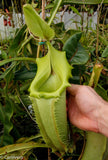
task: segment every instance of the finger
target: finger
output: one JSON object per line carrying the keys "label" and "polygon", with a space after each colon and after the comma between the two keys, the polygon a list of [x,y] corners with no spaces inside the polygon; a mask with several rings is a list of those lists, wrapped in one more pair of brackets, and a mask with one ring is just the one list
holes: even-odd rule
{"label": "finger", "polygon": [[78,90],[80,86],[81,85],[72,84],[71,87],[67,87],[67,92],[69,93],[73,96],[75,96],[76,95]]}

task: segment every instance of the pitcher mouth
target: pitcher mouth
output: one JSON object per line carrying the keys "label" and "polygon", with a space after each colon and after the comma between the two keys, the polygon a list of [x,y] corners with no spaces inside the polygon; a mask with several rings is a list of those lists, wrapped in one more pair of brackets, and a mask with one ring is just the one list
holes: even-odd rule
{"label": "pitcher mouth", "polygon": [[46,98],[59,97],[62,92],[63,92],[66,87],[70,86],[70,84],[68,82],[69,77],[71,77],[71,71],[72,67],[68,64],[64,51],[62,52],[55,49],[50,43],[51,42],[47,42],[48,47],[48,51],[47,55],[41,58],[37,58],[37,67],[38,65],[37,73],[31,85],[29,90],[30,92],[30,96],[33,97],[40,98],[44,97]]}

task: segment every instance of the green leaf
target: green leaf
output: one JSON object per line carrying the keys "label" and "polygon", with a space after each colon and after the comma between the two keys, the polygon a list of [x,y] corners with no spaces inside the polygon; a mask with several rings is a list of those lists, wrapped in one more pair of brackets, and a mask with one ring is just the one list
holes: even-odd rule
{"label": "green leaf", "polygon": [[79,84],[80,84],[82,75],[84,74],[86,69],[85,65],[73,65],[72,76],[72,77],[69,81],[70,83]]}
{"label": "green leaf", "polygon": [[71,6],[69,8],[73,10],[75,13],[81,17],[81,15],[77,9],[75,7]]}
{"label": "green leaf", "polygon": [[67,58],[70,59],[75,53],[77,51],[78,43],[81,37],[82,33],[80,32],[81,33],[77,33],[71,36],[66,42],[63,47],[63,50],[66,51]]}
{"label": "green leaf", "polygon": [[80,65],[84,64],[88,61],[89,57],[89,55],[79,42],[79,41],[81,37],[82,33],[77,33],[75,34],[67,40],[65,44],[64,45],[63,50],[66,51],[66,55],[68,60],[70,63],[70,64],[75,65]]}
{"label": "green leaf", "polygon": [[0,104],[0,120],[2,123],[3,124],[5,120],[4,109],[1,103]]}
{"label": "green leaf", "polygon": [[102,57],[106,57],[104,58],[108,57],[108,45],[103,52],[102,55]]}
{"label": "green leaf", "polygon": [[31,142],[25,143],[20,143],[16,144],[8,145],[4,147],[0,148],[0,155],[2,155],[6,153],[10,153],[16,151],[28,149],[37,148],[41,148],[39,147],[43,148],[41,147],[45,148],[49,148],[48,147],[46,144],[36,143],[32,141]]}
{"label": "green leaf", "polygon": [[17,53],[17,54],[21,52],[21,50],[25,45],[29,44],[30,40],[33,38],[31,36],[29,37],[28,38],[23,40],[18,48]]}
{"label": "green leaf", "polygon": [[80,31],[71,29],[69,30],[67,30],[64,34],[63,39],[60,40],[64,43],[62,44],[65,44],[68,39],[72,36],[77,33],[80,33]]}
{"label": "green leaf", "polygon": [[0,62],[0,66],[2,66],[6,64],[7,63],[14,61],[29,61],[33,62],[37,61],[33,58],[25,57],[18,57],[14,58],[8,59],[1,61]]}
{"label": "green leaf", "polygon": [[87,63],[87,62],[89,59],[89,55],[83,46],[79,43],[78,44],[78,51],[77,52],[71,60],[72,61],[70,61],[72,65],[82,65],[86,63]]}
{"label": "green leaf", "polygon": [[100,85],[98,84],[96,88],[95,87],[95,91],[105,100],[108,101],[107,91]]}
{"label": "green leaf", "polygon": [[103,2],[104,3],[108,3],[108,0],[103,0],[105,1],[99,0],[63,0],[64,5],[65,4],[69,4],[73,3],[78,4],[99,4]]}
{"label": "green leaf", "polygon": [[37,71],[37,67],[36,64],[29,64],[29,69],[28,69],[24,66],[19,70],[15,72],[15,78],[13,79],[18,80],[24,80],[33,79],[35,76]]}
{"label": "green leaf", "polygon": [[23,9],[26,23],[31,33],[35,36],[37,36],[43,39],[50,40],[54,37],[55,34],[54,33],[53,29],[51,29],[47,23],[39,16],[41,15],[37,15],[39,14],[33,9],[31,5],[27,4],[25,5],[24,5]]}
{"label": "green leaf", "polygon": [[14,63],[14,62],[4,71],[6,72],[2,72],[4,73],[0,75],[0,79],[4,79],[8,74],[10,74],[11,71],[12,73],[13,68],[16,67],[17,63],[16,65],[17,62]]}
{"label": "green leaf", "polygon": [[13,56],[12,57],[16,55],[18,50],[19,50],[20,45],[22,41],[24,38],[24,34],[27,27],[26,25],[23,25],[17,32],[13,40],[11,45],[9,47],[9,55]]}
{"label": "green leaf", "polygon": [[[1,148],[3,149],[2,151],[2,153],[4,149],[4,153],[5,152],[8,154],[2,154],[1,152],[0,158],[9,159],[13,160],[14,159],[19,159],[17,160],[24,159],[25,159],[30,156],[31,153],[32,155],[32,151],[31,149],[33,149],[35,147],[36,148],[40,147],[44,148],[44,147],[46,148],[47,146],[43,144],[41,144],[41,141],[44,141],[41,139],[41,135],[39,134],[37,134],[37,135],[29,137],[30,138],[26,137],[23,137],[17,140],[16,144],[6,146],[6,147]],[[29,147],[27,146],[32,144],[31,143],[35,146],[34,147],[32,148],[31,147],[30,145]],[[20,149],[23,148],[23,145],[25,145],[24,149]],[[9,148],[8,151],[7,153],[7,148],[8,147]],[[37,142],[32,141],[34,140]],[[18,145],[17,146],[17,147],[14,146]]]}
{"label": "green leaf", "polygon": [[57,12],[57,11],[59,8],[61,4],[62,0],[55,0],[53,10],[52,10],[50,18],[48,23],[50,26],[52,22]]}
{"label": "green leaf", "polygon": [[0,59],[7,59],[7,54],[1,47],[0,50]]}
{"label": "green leaf", "polygon": [[2,141],[1,145],[7,145],[11,143],[13,143],[13,139],[11,135],[10,134],[11,129],[12,131],[13,125],[11,121],[11,119],[13,115],[13,103],[10,99],[6,99],[6,105],[4,106],[3,107],[0,103],[0,119],[3,125],[4,129],[4,131],[2,137]]}

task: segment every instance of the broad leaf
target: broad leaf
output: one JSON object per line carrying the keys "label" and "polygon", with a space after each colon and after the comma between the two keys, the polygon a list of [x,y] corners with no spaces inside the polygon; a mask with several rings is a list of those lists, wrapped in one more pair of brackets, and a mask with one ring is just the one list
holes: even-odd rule
{"label": "broad leaf", "polygon": [[75,34],[67,40],[63,47],[63,50],[67,52],[66,53],[68,60],[74,55],[77,50],[79,40],[80,40],[82,33],[78,33],[76,34]]}
{"label": "broad leaf", "polygon": [[42,38],[42,39],[51,40],[54,36],[55,35],[53,29],[51,29],[47,23],[39,16],[41,15],[37,15],[39,14],[33,9],[31,5],[27,4],[25,5],[24,5],[23,9],[26,23],[31,33],[35,36]]}
{"label": "broad leaf", "polygon": [[89,55],[83,46],[79,43],[78,44],[78,49],[77,47],[78,50],[74,56],[71,60],[70,63],[74,65],[82,65],[86,63],[87,63],[87,62],[89,59]]}
{"label": "broad leaf", "polygon": [[79,41],[81,37],[82,33],[77,33],[75,34],[67,40],[65,44],[64,45],[63,50],[67,51],[66,52],[66,54],[68,61],[71,63],[69,64],[76,65],[80,65],[84,64],[88,61],[89,57],[89,55],[79,42]]}
{"label": "broad leaf", "polygon": [[103,52],[102,55],[102,57],[106,57],[104,58],[108,57],[108,45]]}
{"label": "broad leaf", "polygon": [[63,39],[61,39],[62,43],[65,44],[68,39],[72,36],[77,33],[80,33],[80,31],[72,29],[68,30],[64,33]]}

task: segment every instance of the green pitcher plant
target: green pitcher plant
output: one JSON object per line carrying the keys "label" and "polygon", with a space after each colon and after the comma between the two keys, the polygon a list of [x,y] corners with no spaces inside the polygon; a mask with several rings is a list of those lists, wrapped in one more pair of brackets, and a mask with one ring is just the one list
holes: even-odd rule
{"label": "green pitcher plant", "polygon": [[[48,52],[44,57],[38,58],[36,59],[37,67],[37,72],[35,77],[30,86],[29,90],[30,94],[30,98],[32,102],[34,111],[36,117],[36,121],[39,127],[40,131],[41,134],[46,144],[51,148],[53,152],[59,151],[62,155],[63,154],[69,150],[71,145],[70,144],[70,132],[67,119],[66,104],[66,87],[70,86],[69,82],[69,78],[72,76],[71,73],[72,67],[68,62],[66,58],[66,54],[65,51],[59,51],[54,48],[50,42],[54,37],[55,34],[53,30],[38,14],[32,7],[31,5],[27,4],[23,6],[23,8],[25,19],[25,21],[30,32],[34,37],[38,37],[43,40],[46,41],[46,44],[48,48]],[[86,137],[87,141],[83,156],[82,155],[82,160],[102,160],[103,154],[105,150],[106,146],[106,138],[102,135],[96,133],[88,132]]]}
{"label": "green pitcher plant", "polygon": [[34,112],[35,110],[36,120],[38,125],[40,129],[40,131],[45,141],[53,150],[54,151],[58,151],[63,152],[67,151],[68,147],[69,137],[69,133],[67,121],[66,108],[66,87],[71,85],[68,82],[68,78],[71,77],[71,67],[68,63],[66,59],[65,52],[62,52],[58,51],[54,48],[52,46],[48,41],[47,43],[48,47],[48,51],[47,55],[42,58],[38,58],[37,61],[38,70],[36,76],[31,84],[30,89],[30,97],[33,104]]}

